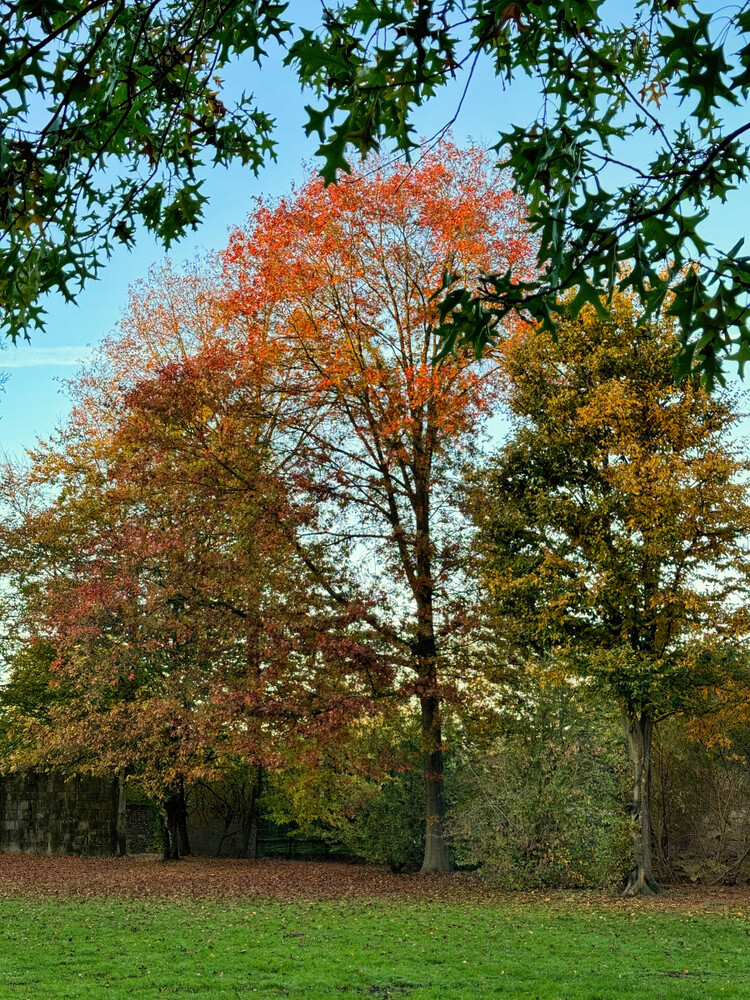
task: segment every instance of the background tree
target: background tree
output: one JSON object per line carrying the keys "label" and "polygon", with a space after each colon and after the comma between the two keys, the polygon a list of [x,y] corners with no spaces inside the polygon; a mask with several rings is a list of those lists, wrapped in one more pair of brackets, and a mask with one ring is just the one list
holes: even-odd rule
{"label": "background tree", "polygon": [[420,720],[409,705],[394,707],[387,701],[379,711],[352,726],[347,739],[334,746],[292,746],[286,765],[270,776],[264,805],[270,818],[277,822],[293,824],[297,828],[322,839],[337,851],[369,863],[386,864],[394,871],[419,868],[424,859],[425,843],[423,755]]}
{"label": "background tree", "polygon": [[630,298],[614,297],[615,322],[604,322],[588,307],[575,323],[561,323],[558,343],[528,331],[512,342],[505,355],[509,407],[516,424],[511,438],[481,477],[473,508],[482,533],[484,578],[497,607],[499,634],[565,676],[577,676],[606,686],[620,704],[633,766],[632,835],[636,867],[625,891],[630,894],[654,891],[649,804],[652,744],[655,721],[686,706],[699,688],[719,679],[721,644],[736,641],[748,625],[740,604],[744,591],[744,542],[750,513],[742,477],[745,467],[728,439],[736,417],[730,401],[712,398],[692,379],[675,386],[671,365],[676,333],[670,324],[640,324]]}
{"label": "background tree", "polygon": [[[167,589],[154,584],[155,573],[165,577],[165,551],[143,545],[143,523],[127,517],[127,504],[102,495],[101,466],[84,468],[81,448],[57,458],[56,469],[43,459],[14,487],[36,492],[35,475],[49,478],[36,518],[4,523],[6,582],[19,585],[25,614],[5,696],[9,722],[16,730],[5,766],[61,769],[65,772],[128,775],[163,806],[167,825],[164,857],[178,857],[178,826],[183,809],[185,780],[210,771],[219,734],[202,708],[210,691],[211,670],[185,616]],[[47,689],[35,706],[22,696],[31,680]],[[37,558],[33,577],[28,570],[29,546],[47,549],[47,559]],[[190,850],[183,832],[182,852]],[[68,459],[67,477],[60,471]]]}
{"label": "background tree", "polygon": [[372,602],[371,624],[380,645],[402,668],[401,698],[417,698],[422,718],[427,833],[423,871],[444,871],[450,865],[443,834],[443,762],[441,703],[475,655],[467,638],[474,625],[464,585],[464,542],[455,493],[462,466],[476,441],[477,428],[497,400],[497,367],[492,361],[477,367],[467,352],[436,365],[438,311],[435,303],[446,268],[469,279],[477,267],[502,266],[522,277],[530,261],[521,208],[481,149],[462,152],[446,143],[412,169],[373,161],[339,186],[326,189],[320,180],[309,180],[293,197],[274,206],[259,205],[245,230],[236,232],[223,256],[229,280],[236,282],[234,308],[251,318],[262,318],[287,345],[298,379],[297,394],[308,401],[306,450],[295,479],[297,490],[321,507],[317,536],[335,553],[332,577],[303,539],[299,553],[315,578],[336,601],[361,592]]}

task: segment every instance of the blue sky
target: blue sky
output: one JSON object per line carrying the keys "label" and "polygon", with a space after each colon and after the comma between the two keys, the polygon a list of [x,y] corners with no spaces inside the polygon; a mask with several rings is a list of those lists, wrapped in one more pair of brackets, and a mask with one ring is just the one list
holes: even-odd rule
{"label": "blue sky", "polygon": [[[99,280],[85,287],[74,306],[49,298],[46,332],[34,335],[32,342],[9,346],[0,353],[0,368],[10,375],[0,400],[0,450],[18,458],[39,436],[46,437],[70,410],[62,382],[75,374],[78,362],[93,351],[98,341],[114,331],[126,305],[129,286],[145,275],[152,264],[164,258],[164,251],[150,238],[141,232],[135,250],[118,250]],[[305,174],[305,163],[312,164],[318,137],[308,140],[304,135],[304,104],[313,100],[302,96],[291,72],[281,67],[281,55],[273,54],[260,68],[250,62],[235,66],[225,76],[230,91],[253,91],[259,105],[276,118],[277,161],[268,164],[257,177],[241,166],[209,171],[204,192],[210,197],[202,227],[173,248],[170,255],[176,265],[224,245],[229,228],[246,220],[254,195],[281,195]],[[521,79],[506,90],[487,68],[479,66],[452,132],[458,145],[473,141],[494,144],[498,132],[513,124],[531,123],[540,107],[536,85]],[[744,235],[750,216],[750,198],[741,190],[728,203],[713,210],[709,235],[727,248]],[[430,138],[454,116],[465,81],[459,79],[430,103],[415,120],[419,134]],[[297,7],[306,11],[307,3],[300,2]]]}

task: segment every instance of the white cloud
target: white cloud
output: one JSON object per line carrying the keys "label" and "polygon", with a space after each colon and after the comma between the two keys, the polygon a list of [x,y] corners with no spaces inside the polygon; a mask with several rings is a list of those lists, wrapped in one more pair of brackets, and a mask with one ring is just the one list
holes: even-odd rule
{"label": "white cloud", "polygon": [[0,352],[0,370],[36,366],[76,366],[90,357],[92,349],[86,346],[77,346],[39,347],[24,343],[20,343]]}

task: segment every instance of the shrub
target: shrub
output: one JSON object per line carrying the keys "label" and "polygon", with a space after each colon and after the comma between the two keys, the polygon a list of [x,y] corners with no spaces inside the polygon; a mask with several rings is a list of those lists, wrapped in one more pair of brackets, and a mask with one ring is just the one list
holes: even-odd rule
{"label": "shrub", "polygon": [[339,845],[349,853],[371,863],[386,864],[394,871],[419,868],[424,855],[424,784],[421,768],[417,764],[410,769],[393,772],[385,778],[372,796],[354,816],[328,835],[329,840]]}
{"label": "shrub", "polygon": [[661,878],[669,880],[686,880],[707,884],[747,883],[750,878],[750,737],[748,726],[739,726],[709,749],[696,739],[689,739],[683,720],[672,718],[659,726],[654,745],[654,770],[652,784],[655,865]]}
{"label": "shrub", "polygon": [[544,688],[536,683],[525,694],[523,711],[505,718],[501,733],[480,753],[466,749],[457,762],[455,800],[448,820],[457,863],[477,868],[489,882],[507,888],[602,886],[620,882],[628,866],[627,828],[621,802],[626,760],[618,725],[579,691],[571,687]]}
{"label": "shrub", "polygon": [[372,863],[387,864],[395,871],[420,865],[424,850],[424,788],[419,749],[419,731],[413,721],[398,713],[387,718],[372,718],[353,728],[346,742],[340,746],[331,746],[320,752],[298,755],[293,763],[269,777],[262,804],[264,814],[277,824],[291,824],[304,835],[323,838],[337,855],[343,854]]}

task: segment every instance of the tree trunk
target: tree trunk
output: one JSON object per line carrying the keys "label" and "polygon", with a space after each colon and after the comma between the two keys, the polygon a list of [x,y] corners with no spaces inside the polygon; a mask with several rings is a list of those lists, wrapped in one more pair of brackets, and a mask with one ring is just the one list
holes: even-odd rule
{"label": "tree trunk", "polygon": [[629,877],[623,893],[627,897],[659,893],[659,887],[653,876],[652,865],[652,838],[650,804],[651,764],[654,718],[648,710],[638,711],[623,705],[622,712],[623,728],[626,737],[633,770],[633,795],[631,809],[631,837],[635,867]]}
{"label": "tree trunk", "polygon": [[425,794],[425,852],[421,873],[445,873],[451,870],[451,856],[445,841],[444,823],[445,819],[443,756],[439,698],[436,694],[429,692],[420,697],[421,711],[423,758]]}
{"label": "tree trunk", "polygon": [[117,806],[116,829],[116,850],[117,856],[125,856],[127,852],[127,807],[126,792],[125,771],[118,773],[117,782]]}
{"label": "tree trunk", "polygon": [[255,779],[252,784],[246,806],[243,829],[243,837],[241,851],[241,858],[257,859],[258,833],[258,804],[262,788],[263,776],[263,769],[258,766]]}
{"label": "tree trunk", "polygon": [[178,825],[180,848],[181,855],[188,856],[192,853],[189,841],[187,825],[187,806],[183,780],[180,778],[179,788],[177,796],[178,800]]}
{"label": "tree trunk", "polygon": [[414,441],[414,511],[416,528],[412,585],[417,614],[416,623],[416,641],[413,648],[421,712],[421,733],[425,797],[425,851],[421,873],[445,873],[451,870],[451,857],[445,838],[444,764],[441,723],[441,699],[438,687],[438,660],[434,621],[430,503],[431,463],[435,450],[435,425],[431,414],[427,418],[427,425]]}
{"label": "tree trunk", "polygon": [[162,809],[163,815],[163,830],[164,846],[163,861],[180,860],[178,835],[180,811],[180,802],[178,793],[173,793],[164,801]]}

